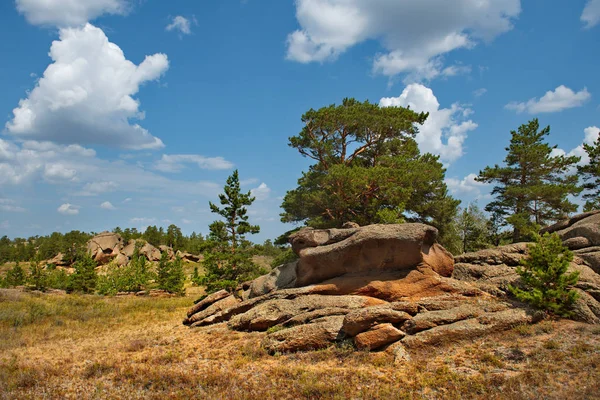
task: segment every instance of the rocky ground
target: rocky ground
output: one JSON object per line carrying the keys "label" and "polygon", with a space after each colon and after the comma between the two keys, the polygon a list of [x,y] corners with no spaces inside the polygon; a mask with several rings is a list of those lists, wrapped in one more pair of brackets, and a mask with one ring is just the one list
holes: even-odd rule
{"label": "rocky ground", "polygon": [[[320,349],[348,340],[358,349],[392,352],[398,360],[405,360],[410,349],[430,346],[444,341],[475,338],[506,330],[518,325],[533,324],[543,319],[545,314],[515,300],[508,292],[508,286],[521,284],[515,269],[527,254],[529,243],[520,243],[463,255],[455,258],[436,242],[437,230],[429,225],[413,224],[359,226],[350,224],[340,229],[304,229],[291,236],[290,242],[299,259],[275,269],[269,274],[242,285],[237,293],[218,292],[203,299],[188,310],[184,324],[193,327],[203,327],[225,322],[231,330],[243,332],[268,332],[261,345],[270,354]],[[580,272],[579,282],[575,287],[579,295],[572,319],[592,324],[600,323],[600,257],[600,213],[594,212],[577,216],[546,229],[558,233],[566,245],[577,253],[569,269]]]}
{"label": "rocky ground", "polygon": [[408,350],[410,360],[398,361],[391,352],[355,351],[351,341],[342,341],[320,350],[270,355],[259,345],[268,337],[266,332],[234,332],[223,323],[200,329],[191,329],[180,324],[181,316],[198,293],[182,298],[156,299],[135,297],[107,298],[92,296],[32,294],[10,290],[0,291],[0,399],[72,398],[187,399],[439,399],[471,398],[476,399],[594,399],[600,392],[600,327],[573,321],[544,321],[531,325],[519,325],[502,332],[460,341],[452,339]]}

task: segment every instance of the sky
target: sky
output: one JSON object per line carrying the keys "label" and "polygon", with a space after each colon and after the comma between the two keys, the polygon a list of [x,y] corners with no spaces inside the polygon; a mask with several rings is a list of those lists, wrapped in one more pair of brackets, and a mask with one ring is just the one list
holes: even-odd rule
{"label": "sky", "polygon": [[547,141],[556,146],[555,154],[584,155],[582,144],[597,139],[600,125],[600,0],[207,0],[5,0],[0,7],[0,105],[0,235],[23,237],[75,230],[98,232],[115,228],[178,225],[187,235],[193,231],[205,234],[217,215],[211,214],[207,203],[216,201],[228,176],[238,168],[243,190],[251,190],[256,199],[249,211],[251,223],[261,225],[261,233],[251,238],[258,243],[294,227],[279,222],[282,198],[311,163],[287,145],[289,137],[300,133],[302,113],[353,97],[386,106],[406,106],[431,113],[416,138],[422,152],[436,153],[447,168],[446,181],[452,195],[466,203],[475,202],[482,208],[490,201],[490,187],[473,179],[485,166],[503,163],[512,130],[534,118],[552,129]]}

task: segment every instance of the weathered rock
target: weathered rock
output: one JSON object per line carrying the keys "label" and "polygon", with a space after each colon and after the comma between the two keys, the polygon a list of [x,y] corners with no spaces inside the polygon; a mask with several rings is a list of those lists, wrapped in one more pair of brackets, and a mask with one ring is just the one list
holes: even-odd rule
{"label": "weathered rock", "polygon": [[581,258],[583,260],[598,274],[600,274],[600,246],[591,246],[593,247],[582,248],[574,251],[574,254]]}
{"label": "weathered rock", "polygon": [[[485,309],[477,304],[471,303],[467,303],[451,309],[435,311],[429,311],[417,314],[414,318],[406,321],[402,324],[402,330],[407,333],[412,334],[425,330],[433,328],[440,325],[445,325],[466,319],[478,317],[490,311]],[[494,311],[505,310],[507,306],[501,307],[500,303],[494,302],[495,307]]]}
{"label": "weathered rock", "polygon": [[390,307],[393,303],[380,306],[374,306],[360,309],[351,312],[345,316],[342,331],[348,336],[355,336],[369,329],[378,324],[385,323],[391,323],[398,324],[411,319],[413,317],[405,311],[395,310]]}
{"label": "weathered rock", "polygon": [[384,323],[376,325],[367,331],[360,333],[354,338],[354,342],[357,348],[360,349],[373,350],[378,349],[388,344],[398,341],[406,335],[401,331],[389,323]]}
{"label": "weathered rock", "polygon": [[299,314],[326,308],[338,308],[354,309],[361,308],[373,303],[376,300],[363,296],[337,296],[307,295],[292,299],[277,299],[266,301],[241,314],[233,316],[227,324],[231,329],[245,331],[264,331],[273,326],[283,323],[288,320]]}
{"label": "weathered rock", "polygon": [[310,350],[315,350],[325,348],[341,338],[341,329],[344,317],[342,316],[333,316],[315,320],[308,324],[295,326],[268,334],[263,341],[262,345],[269,353],[282,352],[280,353]]}
{"label": "weathered rock", "polygon": [[405,363],[411,360],[410,354],[409,354],[404,345],[401,341],[397,341],[386,348],[386,351],[394,356],[394,364],[400,364]]}
{"label": "weathered rock", "polygon": [[[529,243],[517,243],[509,245],[501,246],[491,249],[487,249],[475,252],[466,253],[455,257],[455,270],[457,265],[461,263],[479,265],[495,265],[518,266],[521,260],[526,257],[528,249],[527,247]],[[456,277],[454,273],[452,277]]]}
{"label": "weathered rock", "polygon": [[282,289],[292,288],[296,286],[296,268],[297,262],[294,262],[282,265],[275,268],[268,274],[260,277],[252,281],[249,286],[248,298],[258,297],[271,292],[275,290]]}
{"label": "weathered rock", "polygon": [[175,254],[172,248],[168,246],[164,245],[162,245],[158,246],[158,248],[161,253],[164,252],[166,252],[169,259],[169,260],[173,260],[175,258]]}
{"label": "weathered rock", "polygon": [[70,265],[67,260],[64,259],[64,255],[62,253],[58,253],[56,256],[49,260],[45,261],[45,264],[53,264],[58,267],[65,267]]}
{"label": "weathered rock", "polygon": [[126,244],[122,250],[122,254],[123,254],[130,259],[133,255],[135,250],[136,242],[137,241],[132,239]]}
{"label": "weathered rock", "polygon": [[161,253],[159,249],[148,243],[146,243],[139,249],[139,254],[145,256],[148,261],[159,261],[161,257]]}
{"label": "weathered rock", "polygon": [[182,260],[192,262],[199,262],[202,258],[202,256],[200,255],[195,255],[188,252],[185,252],[177,251],[176,255],[180,257]]}
{"label": "weathered rock", "polygon": [[505,330],[520,324],[527,324],[536,322],[543,317],[543,313],[537,313],[524,309],[516,308],[503,311],[485,314],[477,318],[473,318],[460,321],[447,325],[438,326],[431,329],[420,332],[415,335],[406,336],[402,341],[405,346],[409,348],[413,348],[428,345],[438,344],[443,342],[474,338],[482,335]]}
{"label": "weathered rock", "polygon": [[199,326],[208,325],[225,321],[233,314],[224,312],[226,311],[235,310],[236,306],[238,306],[240,302],[235,296],[230,295],[208,306],[207,308],[192,315],[183,321],[184,325]]}
{"label": "weathered rock", "polygon": [[114,258],[114,262],[119,266],[123,266],[125,265],[129,262],[129,258],[123,254],[121,253],[120,253]]}
{"label": "weathered rock", "polygon": [[196,301],[193,307],[188,310],[187,315],[189,317],[196,313],[205,309],[214,303],[227,297],[231,294],[225,290],[220,290],[205,297],[200,300]]}
{"label": "weathered rock", "polygon": [[418,266],[429,266],[434,271],[446,276],[451,273],[453,264],[452,256],[435,243],[437,232],[436,228],[423,224],[412,223],[395,225],[373,225],[350,229],[329,229],[325,230],[303,229],[290,238],[294,250],[300,257],[296,269],[296,286],[305,286],[348,274],[354,274],[410,270]]}

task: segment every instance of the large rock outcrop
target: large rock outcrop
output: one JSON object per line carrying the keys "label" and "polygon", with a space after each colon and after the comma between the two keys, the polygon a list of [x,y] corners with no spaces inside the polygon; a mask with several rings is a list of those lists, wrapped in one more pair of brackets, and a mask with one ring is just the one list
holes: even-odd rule
{"label": "large rock outcrop", "polygon": [[[222,292],[215,293],[198,302],[188,312],[184,324],[196,327],[226,322],[229,328],[240,331],[268,331],[262,345],[271,353],[323,348],[336,341],[351,339],[359,349],[384,349],[393,344],[393,352],[403,359],[407,357],[404,346],[411,347],[439,340],[445,335],[454,340],[483,334],[538,320],[540,315],[522,304],[515,305],[495,297],[470,282],[452,278],[454,263],[453,256],[436,242],[437,229],[423,224],[349,226],[343,229],[303,229],[290,238],[291,245],[298,257],[297,261],[276,268],[270,273],[242,286],[237,296]],[[501,252],[488,257],[504,260]]]}
{"label": "large rock outcrop", "polygon": [[[561,238],[564,244],[573,250],[575,256],[568,271],[579,271],[579,280],[574,289],[580,294],[574,312],[574,318],[589,323],[600,323],[600,258],[600,211],[594,211],[589,213],[584,213],[546,228],[542,232],[556,232]],[[508,296],[508,285],[519,285],[519,276],[516,272],[516,268],[527,255],[529,243],[518,243],[510,245],[463,254],[455,258],[455,265],[452,277],[457,280],[468,282],[480,289],[496,296],[503,297]]]}

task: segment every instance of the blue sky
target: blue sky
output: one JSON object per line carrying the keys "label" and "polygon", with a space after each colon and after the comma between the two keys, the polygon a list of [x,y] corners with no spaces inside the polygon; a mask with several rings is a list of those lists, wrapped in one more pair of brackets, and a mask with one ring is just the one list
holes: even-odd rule
{"label": "blue sky", "polygon": [[474,181],[474,177],[484,166],[502,162],[511,131],[535,116],[551,128],[550,143],[558,145],[557,153],[583,154],[581,144],[596,139],[600,124],[600,81],[597,74],[600,57],[600,0],[563,1],[475,0],[295,0],[145,1],[121,0],[20,0],[0,2],[0,94],[0,235],[25,236],[76,229],[90,231],[175,223],[186,232],[205,232],[215,217],[208,210],[208,200],[215,200],[231,170],[238,167],[244,188],[258,197],[251,209],[251,221],[263,227],[255,242],[274,237],[291,228],[279,222],[281,199],[310,163],[287,145],[287,139],[301,130],[300,116],[307,110],[338,102],[348,96],[389,106],[400,105],[431,112],[417,139],[423,152],[438,153],[447,167],[447,183],[454,196],[466,202],[477,201],[482,208],[489,200],[490,188]]}

